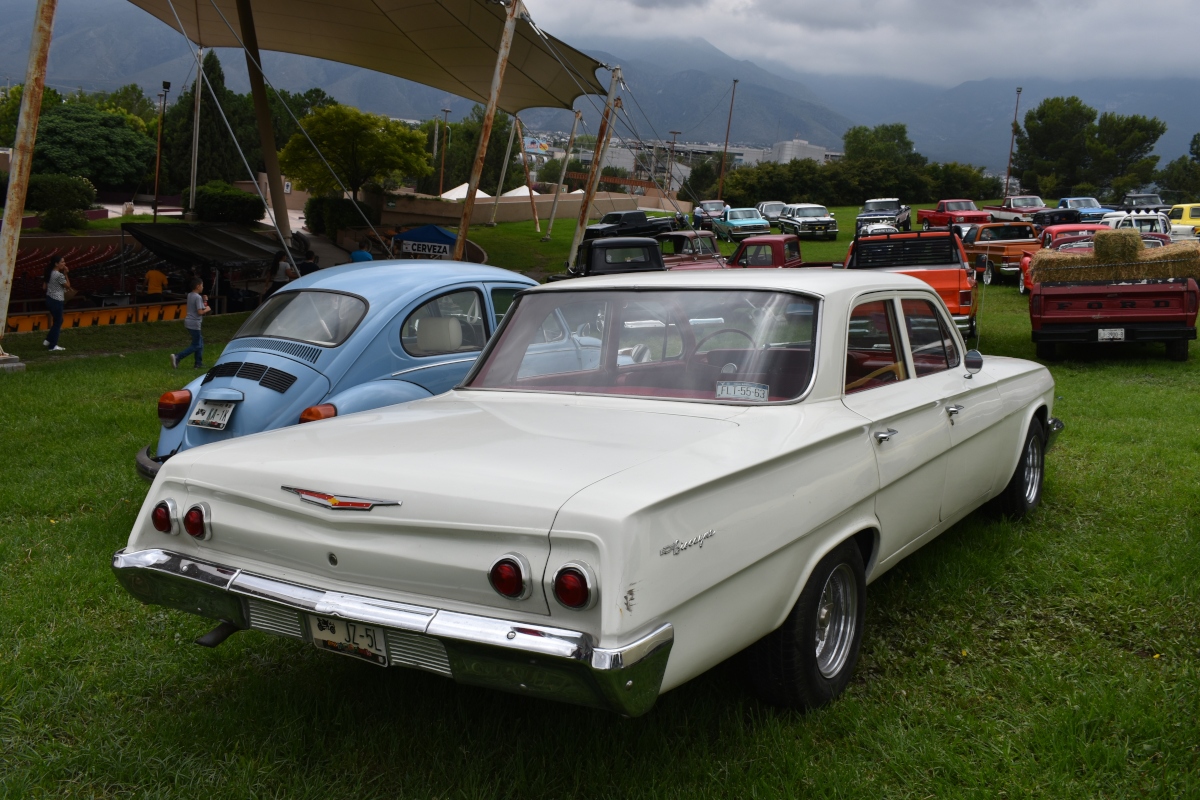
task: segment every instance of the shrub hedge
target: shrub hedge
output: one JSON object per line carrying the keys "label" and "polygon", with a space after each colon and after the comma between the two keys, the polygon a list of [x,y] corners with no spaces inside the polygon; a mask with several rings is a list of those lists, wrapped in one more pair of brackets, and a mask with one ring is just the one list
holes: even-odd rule
{"label": "shrub hedge", "polygon": [[[331,240],[336,241],[338,231],[348,228],[363,227],[363,214],[374,225],[379,224],[379,217],[374,208],[366,204],[343,198],[327,198],[324,207],[324,232]],[[356,211],[356,205],[362,212]]]}
{"label": "shrub hedge", "polygon": [[310,196],[307,200],[304,207],[305,225],[313,234],[325,234],[325,212],[331,198],[320,196]]}
{"label": "shrub hedge", "polygon": [[228,222],[236,224],[251,225],[262,219],[266,210],[262,199],[258,196],[238,189],[223,181],[212,181],[196,188],[196,206],[195,211],[199,220],[214,222]]}

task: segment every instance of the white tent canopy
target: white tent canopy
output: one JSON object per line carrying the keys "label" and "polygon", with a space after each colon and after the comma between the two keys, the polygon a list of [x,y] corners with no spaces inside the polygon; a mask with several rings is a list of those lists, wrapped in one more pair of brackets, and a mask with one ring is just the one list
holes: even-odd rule
{"label": "white tent canopy", "polygon": [[[299,54],[349,64],[404,78],[482,103],[487,102],[506,13],[505,6],[491,0],[250,0],[260,49]],[[526,15],[518,19],[498,107],[512,114],[531,107],[571,108],[575,99],[585,93],[606,93],[594,75],[601,63],[549,35],[546,44]],[[205,47],[240,47],[239,43],[213,6],[213,0],[172,0],[189,40]],[[177,30],[178,25],[169,0],[129,0]],[[215,0],[217,6],[240,37],[237,0]],[[569,66],[574,78],[559,62],[555,54]]]}
{"label": "white tent canopy", "polygon": [[[466,197],[468,189],[468,183],[463,183],[447,191],[440,195],[441,199],[456,200],[460,200]],[[481,190],[477,190],[476,195],[477,198],[488,198],[491,196]]]}
{"label": "white tent canopy", "polygon": [[537,196],[541,193],[532,190],[528,187],[523,185],[502,194],[501,197],[527,197],[531,195]]}

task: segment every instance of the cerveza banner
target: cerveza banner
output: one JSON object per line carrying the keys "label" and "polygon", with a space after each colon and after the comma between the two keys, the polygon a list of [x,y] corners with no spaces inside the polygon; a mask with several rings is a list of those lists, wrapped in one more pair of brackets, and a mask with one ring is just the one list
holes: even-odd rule
{"label": "cerveza banner", "polygon": [[451,245],[443,243],[437,243],[414,241],[401,241],[401,248],[402,254],[425,258],[432,258],[449,260],[451,256]]}

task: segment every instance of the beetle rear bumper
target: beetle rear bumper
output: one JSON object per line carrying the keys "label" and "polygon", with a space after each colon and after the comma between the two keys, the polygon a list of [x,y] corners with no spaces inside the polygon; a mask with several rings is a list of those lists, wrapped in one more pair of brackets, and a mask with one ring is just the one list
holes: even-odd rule
{"label": "beetle rear bumper", "polygon": [[165,458],[160,459],[149,455],[149,450],[152,445],[148,445],[138,451],[135,457],[135,461],[138,474],[146,480],[153,482]]}
{"label": "beetle rear bumper", "polygon": [[599,648],[588,633],[456,612],[304,586],[159,549],[115,552],[111,566],[119,582],[137,599],[264,632],[310,641],[307,613],[384,628],[390,666],[411,666],[452,677],[458,682],[605,709],[633,717],[649,711],[658,696],[673,641],[673,626],[664,624],[642,638],[619,648]]}

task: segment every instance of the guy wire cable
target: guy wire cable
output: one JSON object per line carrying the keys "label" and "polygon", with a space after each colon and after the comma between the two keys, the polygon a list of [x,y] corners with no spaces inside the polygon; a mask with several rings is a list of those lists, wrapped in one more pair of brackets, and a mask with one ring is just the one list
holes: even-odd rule
{"label": "guy wire cable", "polygon": [[[216,94],[204,71],[200,69],[199,74],[203,79],[218,111],[232,139],[242,161],[271,220],[289,264],[299,275],[299,271],[293,258],[291,251],[284,238],[273,213],[258,183],[256,174],[250,167],[234,131],[228,120]],[[167,0],[190,52],[191,48],[191,43],[187,36],[172,0]]]}
{"label": "guy wire cable", "polygon": [[[209,0],[246,55],[258,69],[260,74],[271,89],[276,93],[285,109],[340,187],[344,194],[348,193],[347,189],[291,109],[287,102],[283,102],[283,97],[266,75],[259,60],[252,56],[239,36],[214,0]],[[356,209],[370,230],[383,245],[390,256],[395,257],[390,240],[385,241],[379,234],[359,206],[357,199],[352,199]]]}

